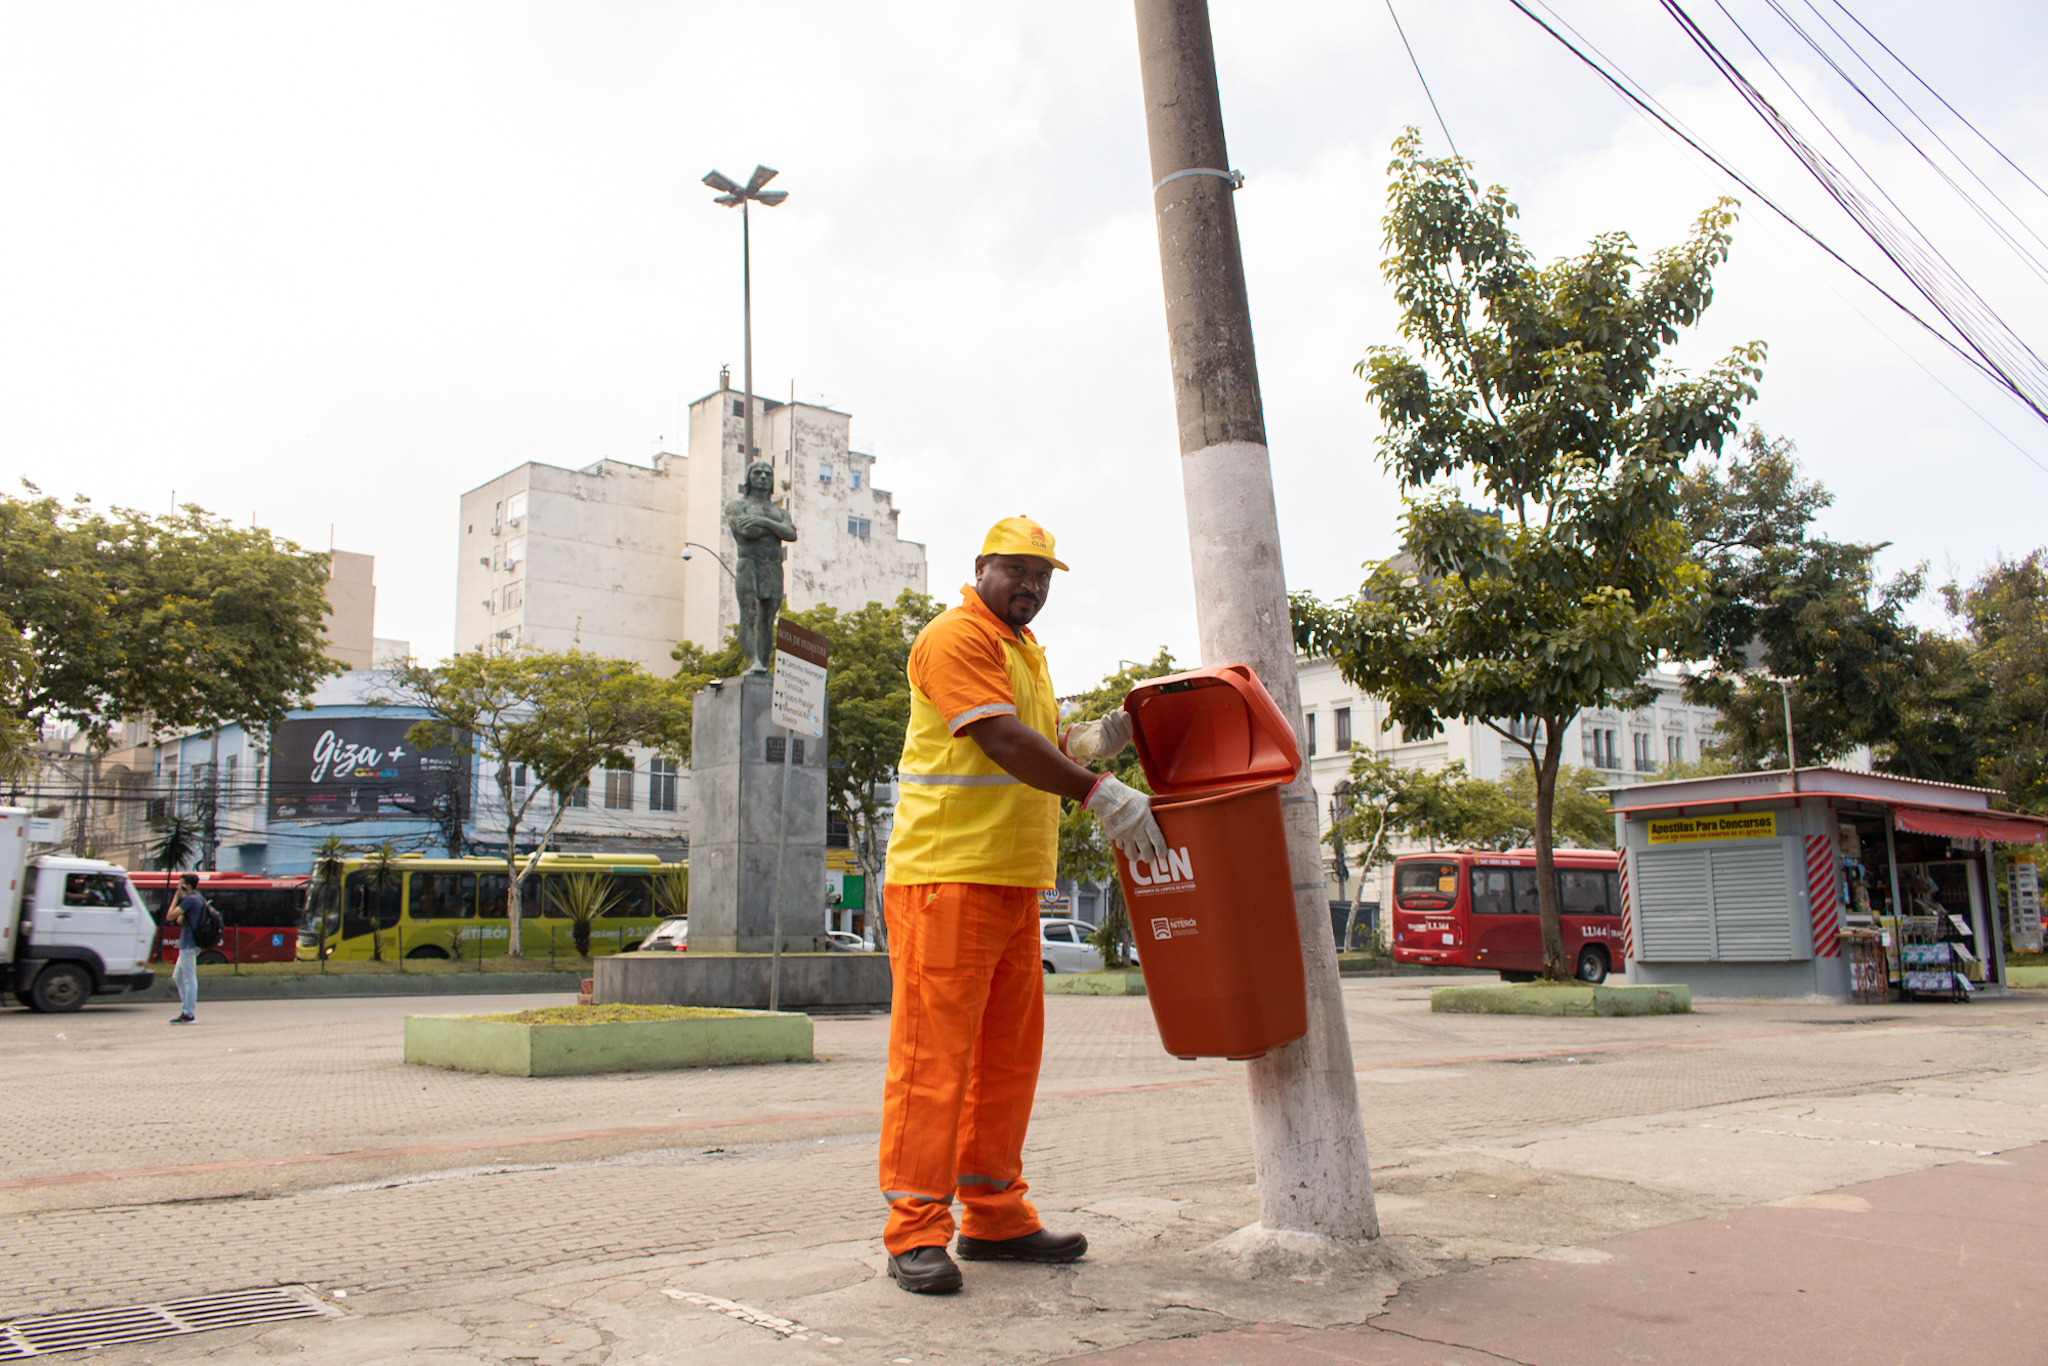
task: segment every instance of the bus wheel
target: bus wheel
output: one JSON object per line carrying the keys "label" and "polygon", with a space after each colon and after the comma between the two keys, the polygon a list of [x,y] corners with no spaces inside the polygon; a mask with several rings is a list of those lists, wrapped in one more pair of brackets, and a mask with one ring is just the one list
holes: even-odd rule
{"label": "bus wheel", "polygon": [[197,960],[199,965],[204,966],[220,965],[228,962],[228,957],[216,950],[205,950],[200,952]]}
{"label": "bus wheel", "polygon": [[420,960],[446,960],[449,956],[445,950],[436,946],[429,945],[415,948],[406,954],[407,959]]}
{"label": "bus wheel", "polygon": [[78,964],[60,962],[48,966],[30,985],[27,1004],[35,1011],[52,1013],[78,1010],[94,992],[90,974]]}
{"label": "bus wheel", "polygon": [[1599,947],[1590,945],[1583,948],[1577,960],[1575,976],[1582,982],[1597,985],[1604,981],[1609,971],[1609,962],[1606,952]]}

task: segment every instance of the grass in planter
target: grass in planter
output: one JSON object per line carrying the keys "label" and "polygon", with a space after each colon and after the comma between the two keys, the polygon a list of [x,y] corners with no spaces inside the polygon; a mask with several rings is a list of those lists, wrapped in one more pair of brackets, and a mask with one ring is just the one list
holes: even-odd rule
{"label": "grass in planter", "polygon": [[749,1012],[719,1008],[655,1005],[616,1004],[612,1005],[564,1006],[541,1008],[509,1013],[473,1016],[468,1018],[488,1021],[527,1024],[594,1024],[645,1021],[662,1021],[709,1018],[736,1018],[746,1016]]}

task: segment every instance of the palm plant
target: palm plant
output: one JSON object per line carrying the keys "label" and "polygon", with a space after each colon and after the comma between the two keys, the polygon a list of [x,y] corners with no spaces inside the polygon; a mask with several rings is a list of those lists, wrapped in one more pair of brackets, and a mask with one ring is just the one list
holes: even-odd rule
{"label": "palm plant", "polygon": [[689,872],[687,864],[668,864],[660,867],[650,879],[652,894],[657,908],[664,918],[685,918],[688,914],[688,896]]}
{"label": "palm plant", "polygon": [[555,900],[571,923],[573,940],[577,955],[589,957],[592,921],[618,904],[621,895],[611,876],[602,874],[579,873],[554,880]]}
{"label": "palm plant", "polygon": [[315,848],[312,862],[313,884],[308,888],[307,926],[314,931],[318,958],[324,971],[329,949],[328,938],[338,926],[347,848],[339,836],[329,835]]}
{"label": "palm plant", "polygon": [[199,827],[191,818],[173,813],[151,819],[151,824],[157,836],[149,849],[149,857],[156,868],[165,871],[176,871],[192,863],[199,850]]}
{"label": "palm plant", "polygon": [[372,939],[372,961],[382,961],[381,912],[385,893],[397,884],[402,872],[396,865],[394,848],[387,840],[365,858],[363,868],[370,904],[367,909]]}

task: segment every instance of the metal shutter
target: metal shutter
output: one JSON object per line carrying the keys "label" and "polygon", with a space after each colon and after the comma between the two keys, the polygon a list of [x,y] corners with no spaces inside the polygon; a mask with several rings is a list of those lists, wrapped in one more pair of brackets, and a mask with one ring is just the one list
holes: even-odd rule
{"label": "metal shutter", "polygon": [[1791,880],[1786,864],[1785,843],[1775,841],[1763,845],[1710,850],[1710,876],[1716,937],[1716,958],[1729,961],[1790,961],[1794,956],[1791,929]]}
{"label": "metal shutter", "polygon": [[1636,929],[1637,956],[1640,961],[1704,961],[1714,957],[1714,936],[1707,853],[1703,848],[1637,851],[1631,854],[1633,907]]}

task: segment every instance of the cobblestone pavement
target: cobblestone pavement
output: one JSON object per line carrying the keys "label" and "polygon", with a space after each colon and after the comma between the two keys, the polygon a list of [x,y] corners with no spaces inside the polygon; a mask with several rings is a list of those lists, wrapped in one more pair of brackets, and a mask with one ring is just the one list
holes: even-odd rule
{"label": "cobblestone pavement", "polygon": [[[872,1167],[887,1017],[819,1017],[813,1064],[556,1079],[487,1077],[406,1066],[399,1055],[402,1015],[524,1008],[536,997],[215,1003],[194,1029],[167,1029],[160,1006],[103,1005],[69,1017],[0,1012],[9,1104],[0,1115],[0,1320],[278,1283],[306,1283],[359,1309],[490,1300],[493,1288],[602,1283],[756,1259],[755,1274],[732,1283],[764,1297],[780,1262],[826,1250],[871,1278],[882,1212]],[[1417,1257],[1486,1259],[1737,1204],[1758,1181],[1739,1154],[1769,1146],[1786,1189],[1823,1189],[1851,1151],[1860,1176],[1930,1163],[1933,1150],[1996,1150],[2048,1138],[2048,996],[1949,1006],[1704,1001],[1694,1016],[1615,1020],[1430,1015],[1426,979],[1349,979],[1344,992],[1380,1205],[1389,1233],[1429,1241]],[[1254,1218],[1243,1066],[1175,1060],[1160,1051],[1144,999],[1054,996],[1027,1173],[1050,1223],[1081,1221],[1103,1246],[1214,1237]],[[448,1360],[637,1361],[579,1310],[571,1335],[529,1355],[470,1346]],[[1596,1136],[1607,1172],[1592,1178],[1558,1155]],[[1046,1359],[1105,1339],[1072,1337],[1018,1346],[1016,1359]],[[1108,1335],[1109,1341],[1188,1330],[1171,1312]],[[121,1361],[188,1359],[130,1349]],[[1910,1113],[1927,1114],[1927,1134],[1914,1138]]]}

